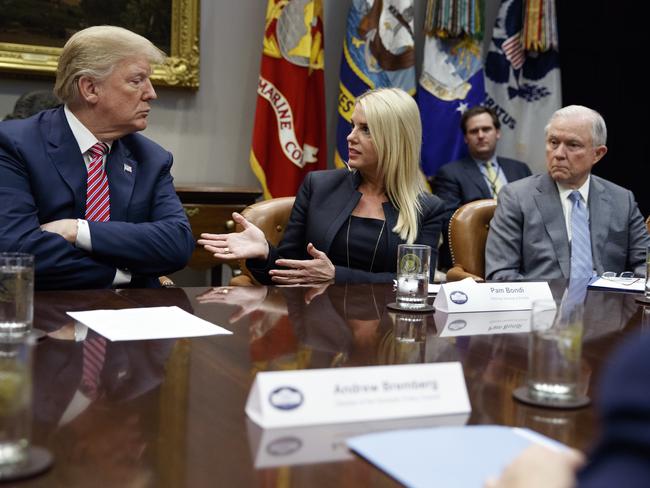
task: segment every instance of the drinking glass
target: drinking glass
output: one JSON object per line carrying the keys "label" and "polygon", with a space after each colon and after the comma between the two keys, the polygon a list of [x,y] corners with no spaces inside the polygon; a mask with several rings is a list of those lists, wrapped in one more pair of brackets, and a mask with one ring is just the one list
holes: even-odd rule
{"label": "drinking glass", "polygon": [[431,247],[427,245],[416,245],[402,244],[398,246],[397,265],[397,287],[396,302],[399,308],[415,310],[425,308],[427,299],[429,278],[429,270],[431,255]]}
{"label": "drinking glass", "polygon": [[531,320],[532,330],[530,334],[528,356],[528,395],[532,400],[542,403],[561,404],[575,401],[580,395],[580,380],[584,306],[582,302],[563,303],[558,306],[553,300],[537,300],[532,303]]}
{"label": "drinking glass", "polygon": [[34,264],[33,255],[19,253],[0,253],[0,337],[12,334],[28,334],[32,328],[33,310]]}
{"label": "drinking glass", "polygon": [[18,471],[22,470],[29,460],[29,451],[31,424],[32,374],[32,353],[35,340],[33,336],[28,335],[18,339],[6,340],[0,340],[0,480],[10,478]]}

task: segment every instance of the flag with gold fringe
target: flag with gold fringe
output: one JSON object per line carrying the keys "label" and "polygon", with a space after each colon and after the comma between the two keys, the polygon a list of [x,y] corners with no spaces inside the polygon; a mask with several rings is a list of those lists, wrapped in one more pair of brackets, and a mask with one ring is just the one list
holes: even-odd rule
{"label": "flag with gold fringe", "polygon": [[413,10],[413,0],[352,0],[347,19],[347,26],[340,69],[340,75],[335,163],[336,167],[343,167],[348,158],[347,143],[351,118],[356,98],[369,89],[384,87],[399,87],[413,95],[415,91],[415,64]]}
{"label": "flag with gold fringe", "polygon": [[545,172],[544,142],[544,128],[553,112],[561,107],[561,86],[555,0],[502,0],[495,24],[491,43],[485,64],[486,89],[487,93],[486,104],[494,108],[502,123],[499,153],[526,162],[534,172]]}
{"label": "flag with gold fringe", "polygon": [[428,0],[425,21],[425,29],[427,33],[424,50],[424,59],[417,97],[423,128],[422,167],[424,173],[429,176],[434,175],[441,166],[468,155],[460,124],[461,115],[470,107],[481,104],[485,97],[481,52],[481,40],[483,36],[483,0]]}
{"label": "flag with gold fringe", "polygon": [[324,87],[324,66],[322,5],[320,0],[268,0],[263,45],[263,53],[257,89],[257,102],[250,159],[251,168],[262,185],[265,199],[295,195],[305,175],[310,171],[327,168]]}

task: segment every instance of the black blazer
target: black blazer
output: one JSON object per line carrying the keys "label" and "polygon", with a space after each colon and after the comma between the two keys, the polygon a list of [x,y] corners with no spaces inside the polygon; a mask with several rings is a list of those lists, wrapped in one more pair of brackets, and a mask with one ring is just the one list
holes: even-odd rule
{"label": "black blazer", "polygon": [[[246,264],[248,268],[259,282],[269,284],[273,283],[268,275],[269,270],[275,268],[274,262],[281,257],[302,260],[311,259],[306,250],[309,241],[318,249],[328,254],[335,236],[357,205],[362,195],[357,189],[361,181],[360,174],[344,169],[309,172],[305,178],[298,192],[284,236],[278,248],[270,247],[268,260],[248,260]],[[432,249],[430,277],[432,277],[437,259],[437,244],[442,227],[444,207],[439,198],[429,194],[424,194],[419,198],[423,209],[418,221],[418,234],[415,243],[430,245]],[[391,282],[395,277],[396,262],[394,261],[384,268],[392,271],[376,273],[346,267],[345,263],[333,262],[336,268],[335,279],[336,283]],[[387,230],[392,229],[396,224],[400,212],[389,201],[383,204]],[[397,245],[404,243],[396,233],[388,232],[388,248],[385,256],[397,256]],[[367,242],[367,252],[372,255],[374,243]]]}

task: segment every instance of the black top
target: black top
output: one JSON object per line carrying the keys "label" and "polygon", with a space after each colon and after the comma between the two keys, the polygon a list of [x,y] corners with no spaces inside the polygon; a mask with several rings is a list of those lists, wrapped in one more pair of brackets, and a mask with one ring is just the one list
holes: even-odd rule
{"label": "black top", "polygon": [[[348,248],[349,250],[349,267],[367,271],[378,272],[395,271],[396,265],[395,260],[391,261],[386,259],[387,239],[385,221],[371,218],[364,218],[351,215],[339,230],[334,239],[328,256],[334,265],[348,266]],[[373,243],[370,253],[368,243]],[[348,237],[348,222],[349,226],[349,240]]]}

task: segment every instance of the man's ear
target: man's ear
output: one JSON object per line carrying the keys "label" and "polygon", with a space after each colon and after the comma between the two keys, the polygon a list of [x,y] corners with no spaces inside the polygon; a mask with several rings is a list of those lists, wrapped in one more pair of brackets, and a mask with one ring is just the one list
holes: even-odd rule
{"label": "man's ear", "polygon": [[78,89],[82,100],[89,104],[93,105],[97,103],[98,99],[99,86],[96,80],[88,76],[84,75],[77,80]]}
{"label": "man's ear", "polygon": [[595,159],[594,164],[601,160],[604,157],[608,150],[606,146],[605,145],[601,145],[596,147],[594,151],[595,153]]}

